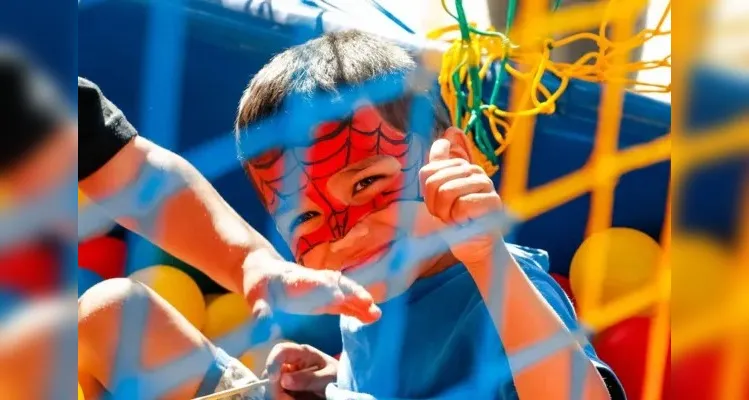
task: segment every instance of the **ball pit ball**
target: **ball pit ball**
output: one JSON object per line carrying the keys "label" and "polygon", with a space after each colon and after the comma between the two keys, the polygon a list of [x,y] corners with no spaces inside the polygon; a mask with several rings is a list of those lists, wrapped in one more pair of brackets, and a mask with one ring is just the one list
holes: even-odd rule
{"label": "ball pit ball", "polygon": [[83,295],[86,291],[103,280],[103,278],[95,272],[89,270],[84,268],[77,268],[78,294],[79,297]]}
{"label": "ball pit ball", "polygon": [[570,284],[569,279],[557,273],[550,273],[551,277],[555,280],[569,298],[571,303],[576,307],[576,303],[572,291]]}
{"label": "ball pit ball", "polygon": [[671,309],[672,323],[674,327],[684,326],[712,314],[714,310],[729,301],[728,296],[731,292],[730,288],[735,281],[732,277],[731,271],[735,271],[731,264],[729,251],[716,240],[706,235],[684,233],[672,236],[671,259],[672,270],[671,295]]}
{"label": "ball pit ball", "polygon": [[197,284],[184,272],[174,267],[163,265],[158,265],[141,269],[130,275],[130,278],[143,283],[152,289],[180,312],[194,326],[201,330],[205,321],[205,303],[204,298]]}
{"label": "ball pit ball", "polygon": [[222,296],[222,294],[217,294],[213,293],[211,294],[207,294],[204,296],[206,307],[207,309],[213,301]]}
{"label": "ball pit ball", "polygon": [[60,286],[60,264],[55,250],[43,243],[29,242],[7,248],[0,252],[0,287],[9,289],[24,295],[43,295],[56,291]]}
{"label": "ball pit ball", "polygon": [[127,249],[127,245],[124,241],[117,238],[106,236],[100,236],[81,242],[78,247],[78,265],[83,268],[88,269],[95,272],[105,279],[110,279],[124,276]]}
{"label": "ball pit ball", "polygon": [[[636,291],[653,282],[655,278],[655,271],[661,257],[661,249],[656,241],[642,232],[628,228],[610,228],[594,234],[587,238],[577,250],[571,262],[569,278],[572,291],[579,307],[585,302],[592,286],[598,285],[600,296],[594,304],[599,305],[606,304]],[[598,271],[601,280],[597,282],[589,281]],[[596,259],[596,254],[600,255],[603,249],[603,257]]]}
{"label": "ball pit ball", "polygon": [[207,338],[212,339],[217,339],[233,331],[241,326],[251,318],[251,311],[244,298],[240,295],[233,293],[227,293],[219,296],[207,303],[205,315],[205,321],[202,331]]}
{"label": "ball pit ball", "polygon": [[262,373],[265,368],[266,361],[271,351],[275,345],[289,342],[288,340],[278,339],[279,340],[274,340],[259,346],[247,351],[237,358],[246,366],[258,376]]}
{"label": "ball pit ball", "polygon": [[79,189],[78,190],[78,208],[84,207],[89,201],[89,200],[85,194]]}
{"label": "ball pit ball", "polygon": [[[619,379],[628,395],[628,399],[635,400],[642,399],[644,383],[646,379],[645,368],[647,361],[652,320],[648,317],[639,316],[624,320],[596,335],[592,343],[600,359],[610,366]],[[670,357],[670,346],[662,356],[665,360],[664,370],[659,373],[664,380],[663,392],[667,391],[670,376],[665,375]],[[663,333],[670,338],[670,329]]]}
{"label": "ball pit ball", "polygon": [[262,373],[265,367],[265,360],[259,360],[251,350],[242,354],[238,359],[241,363],[247,367],[252,371],[257,374]]}

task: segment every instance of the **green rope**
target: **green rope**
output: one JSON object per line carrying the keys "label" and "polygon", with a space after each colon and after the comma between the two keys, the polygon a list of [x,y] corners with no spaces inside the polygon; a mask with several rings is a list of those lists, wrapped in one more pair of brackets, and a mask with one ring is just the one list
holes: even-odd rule
{"label": "green rope", "polygon": [[515,19],[517,7],[517,0],[510,0],[508,4],[508,10],[506,20],[505,32],[506,36],[508,34]]}
{"label": "green rope", "polygon": [[[455,126],[462,127],[467,135],[473,135],[474,141],[478,149],[492,164],[497,165],[498,159],[493,148],[490,135],[482,121],[482,112],[487,109],[497,104],[502,85],[507,77],[507,64],[509,60],[508,51],[514,46],[509,39],[509,34],[515,21],[518,5],[518,0],[509,0],[504,33],[484,31],[473,27],[468,23],[463,5],[463,0],[455,0],[456,14],[446,10],[450,16],[457,21],[464,46],[471,44],[471,35],[481,35],[501,38],[505,46],[500,63],[498,74],[494,80],[488,105],[482,102],[482,82],[479,76],[479,67],[475,65],[469,66],[467,81],[465,85],[471,87],[471,103],[469,107],[467,97],[459,71],[465,65],[461,63],[452,73],[451,79],[456,91],[456,101],[454,117]],[[552,7],[555,12],[560,7],[562,0],[555,0]],[[465,126],[461,126],[463,121],[465,113],[469,113],[468,121]]]}
{"label": "green rope", "polygon": [[[507,52],[508,48],[505,48],[505,52],[503,53],[499,70],[499,74],[496,78],[493,87],[492,93],[490,99],[490,105],[496,105],[500,91],[501,86],[504,80],[506,73],[506,66],[508,61]],[[514,22],[517,6],[517,0],[510,0],[508,4],[508,9],[505,28],[505,38],[509,37],[509,32]],[[509,45],[509,39],[505,42]]]}
{"label": "green rope", "polygon": [[[461,125],[464,110],[470,113],[469,119],[465,127],[461,127],[466,131],[466,134],[473,134],[474,140],[479,150],[495,165],[498,161],[481,118],[482,94],[482,81],[479,76],[479,67],[471,64],[468,68],[468,84],[471,89],[471,104],[469,107],[462,85],[458,70],[452,72],[452,80],[458,94],[456,103],[455,118],[456,127]],[[457,15],[452,16],[458,21],[462,41],[467,45],[471,43],[471,34],[491,34],[471,27],[467,20],[462,0],[455,0]],[[500,35],[504,40],[506,38]]]}

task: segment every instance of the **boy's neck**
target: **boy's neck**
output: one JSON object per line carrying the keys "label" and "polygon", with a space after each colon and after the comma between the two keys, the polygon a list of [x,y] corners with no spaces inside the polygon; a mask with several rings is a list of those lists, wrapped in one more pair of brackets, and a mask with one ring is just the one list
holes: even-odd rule
{"label": "boy's neck", "polygon": [[419,278],[426,278],[437,274],[454,265],[459,263],[459,262],[450,251],[449,251],[438,257],[435,262],[430,266],[424,269],[424,270],[419,276]]}

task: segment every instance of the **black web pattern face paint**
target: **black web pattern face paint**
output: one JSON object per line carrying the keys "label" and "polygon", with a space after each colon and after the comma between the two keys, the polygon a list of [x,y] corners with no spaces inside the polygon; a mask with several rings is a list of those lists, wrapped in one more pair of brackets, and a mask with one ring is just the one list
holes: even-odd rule
{"label": "black web pattern face paint", "polygon": [[[420,200],[421,196],[418,180],[418,172],[423,162],[425,146],[417,136],[404,134],[387,124],[373,106],[359,109],[350,119],[319,125],[310,147],[271,151],[251,161],[247,167],[259,195],[289,243],[297,260],[302,263],[305,254],[320,244],[337,240],[345,236],[356,223],[369,214],[385,209],[395,201]],[[388,184],[364,203],[357,203],[333,194],[329,184],[330,180],[348,167],[376,157],[389,157],[399,163],[399,171]],[[312,217],[322,218],[322,223],[317,224],[315,228],[301,234],[294,234],[294,227]],[[289,223],[279,221],[281,216],[295,210],[296,215],[308,207],[314,210],[303,212],[298,219]]]}

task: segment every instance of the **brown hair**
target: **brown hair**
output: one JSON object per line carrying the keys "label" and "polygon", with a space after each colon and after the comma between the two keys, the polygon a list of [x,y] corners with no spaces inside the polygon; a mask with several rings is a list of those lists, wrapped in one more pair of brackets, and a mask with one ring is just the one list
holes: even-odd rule
{"label": "brown hair", "polygon": [[[377,37],[358,31],[328,33],[300,45],[288,49],[272,58],[251,80],[240,101],[235,127],[236,141],[241,144],[248,126],[280,112],[289,95],[310,95],[321,92],[336,94],[340,85],[356,85],[392,74],[406,75],[416,70],[416,63],[405,49]],[[430,96],[430,90],[416,88],[393,101],[375,105],[381,116],[393,127],[403,132],[407,132],[410,108],[414,93]],[[440,134],[451,125],[447,114],[439,99],[431,96],[434,114],[433,132]],[[241,146],[237,146],[242,157]]]}

